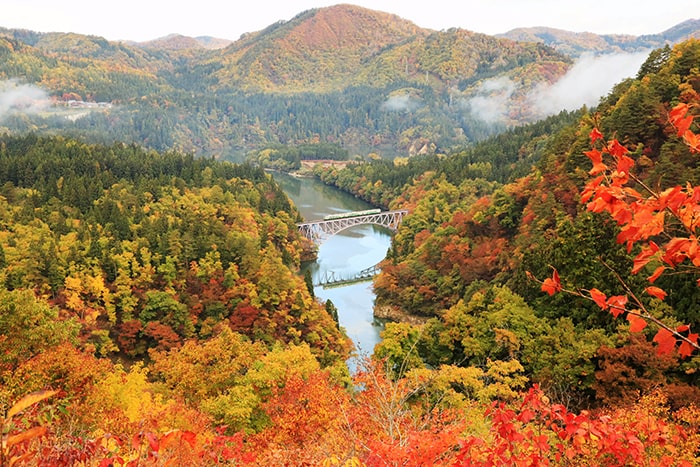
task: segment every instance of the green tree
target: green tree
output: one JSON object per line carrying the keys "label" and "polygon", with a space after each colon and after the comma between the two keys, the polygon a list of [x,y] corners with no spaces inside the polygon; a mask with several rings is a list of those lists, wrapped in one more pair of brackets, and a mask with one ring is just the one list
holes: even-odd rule
{"label": "green tree", "polygon": [[3,371],[7,371],[47,349],[59,344],[72,341],[77,338],[79,326],[73,319],[63,320],[59,319],[58,309],[49,305],[44,301],[35,297],[31,290],[18,290],[8,291],[0,288],[0,361]]}

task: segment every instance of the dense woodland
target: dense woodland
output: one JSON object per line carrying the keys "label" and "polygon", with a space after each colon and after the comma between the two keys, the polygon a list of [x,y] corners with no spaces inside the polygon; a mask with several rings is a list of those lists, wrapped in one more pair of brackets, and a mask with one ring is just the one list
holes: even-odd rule
{"label": "dense woodland", "polygon": [[[542,294],[538,283],[527,279],[526,271],[539,278],[548,277],[553,266],[570,288],[597,289],[614,296],[625,283],[633,290],[643,290],[644,275],[630,273],[637,250],[629,251],[616,241],[618,226],[608,217],[588,211],[578,195],[589,178],[590,160],[583,154],[590,149],[588,134],[595,124],[605,134],[615,134],[636,159],[640,182],[662,190],[678,184],[698,184],[696,155],[673,134],[668,118],[669,109],[678,101],[695,103],[698,95],[700,43],[691,41],[673,49],[660,49],[651,55],[636,79],[620,83],[592,114],[565,115],[518,129],[444,158],[417,158],[389,163],[356,164],[341,170],[319,167],[317,171],[323,180],[390,208],[408,208],[411,212],[394,239],[390,253],[375,284],[379,308],[386,307],[426,318],[424,325],[388,324],[385,339],[376,353],[389,357],[402,369],[410,349],[414,364],[474,366],[496,359],[518,360],[529,378],[579,408],[634,399],[640,390],[660,386],[679,391],[677,403],[690,403],[700,398],[695,369],[700,362],[692,359],[670,365],[631,354],[629,345],[652,346],[621,329],[619,321],[598,311],[596,304],[563,296]],[[680,322],[697,323],[700,319],[696,305],[700,291],[692,274],[661,276],[660,288],[673,291],[662,305],[651,297],[643,301],[658,313]],[[520,174],[524,164],[534,165],[529,173],[514,180],[503,177],[509,168]],[[499,157],[490,157],[506,138]],[[392,343],[392,333],[403,344]]]}
{"label": "dense woodland", "polygon": [[[303,243],[295,225],[300,215],[262,168],[195,156],[188,151],[158,151],[127,143],[95,144],[68,135],[2,135],[0,143],[0,465],[324,465],[328,466],[525,465],[697,465],[700,448],[698,317],[698,158],[700,154],[700,40],[653,52],[636,77],[619,84],[595,109],[561,114],[474,145],[431,154],[314,169],[321,179],[384,207],[409,209],[376,280],[377,314],[392,316],[374,353],[353,376],[344,365],[352,346],[335,319],[331,304],[320,303],[298,272]],[[288,169],[322,151],[331,159],[349,158],[340,146],[266,146],[250,159]],[[37,52],[45,36],[28,34],[12,48],[30,47],[21,66],[39,69],[61,56]],[[95,61],[107,50],[134,65],[148,63],[137,49],[105,43],[95,49]],[[144,120],[156,131],[171,104],[164,98]],[[141,76],[150,87],[169,86],[155,74]],[[67,52],[84,38],[60,36]]]}

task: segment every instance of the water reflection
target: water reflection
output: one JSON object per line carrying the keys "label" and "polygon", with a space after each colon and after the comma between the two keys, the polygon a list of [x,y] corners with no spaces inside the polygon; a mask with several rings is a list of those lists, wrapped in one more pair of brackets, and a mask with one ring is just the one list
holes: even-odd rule
{"label": "water reflection", "polygon": [[[345,230],[329,238],[319,248],[317,261],[306,265],[310,270],[315,284],[328,271],[334,272],[337,277],[348,277],[376,264],[385,257],[391,242],[391,231],[382,227],[371,225],[360,225]],[[344,286],[327,288],[315,287],[315,295],[323,300],[331,300],[338,310],[340,324],[355,344],[357,351],[363,354],[371,354],[375,346],[380,340],[381,324],[374,321],[373,310],[375,296],[371,281]],[[334,213],[369,209],[374,207],[346,193],[328,186],[314,179],[292,177],[284,174],[274,173],[273,177],[292,200],[305,220],[315,220]],[[352,371],[356,363],[352,361],[348,363]]]}

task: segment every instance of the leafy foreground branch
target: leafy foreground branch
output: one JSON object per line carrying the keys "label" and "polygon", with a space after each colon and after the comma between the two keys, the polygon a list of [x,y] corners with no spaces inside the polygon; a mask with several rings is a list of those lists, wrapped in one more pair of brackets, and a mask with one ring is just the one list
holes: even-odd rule
{"label": "leafy foreground branch", "polygon": [[[647,280],[652,284],[663,274],[683,267],[685,272],[700,272],[700,244],[698,240],[700,225],[700,187],[676,186],[660,191],[651,188],[631,172],[635,164],[627,149],[615,139],[606,142],[599,129],[595,128],[590,133],[592,149],[585,153],[594,164],[588,174],[597,176],[587,183],[580,196],[590,212],[609,213],[621,228],[616,242],[626,244],[629,253],[637,244],[641,250],[635,257],[631,273],[636,274],[654,268]],[[632,333],[640,333],[651,322],[659,328],[653,339],[659,354],[672,353],[677,346],[680,357],[687,357],[700,350],[699,335],[691,332],[689,324],[674,326],[656,317],[650,312],[642,299],[615,273],[626,293],[609,297],[596,288],[572,290],[563,287],[557,270],[553,268],[553,276],[540,281],[528,272],[528,277],[541,283],[541,290],[551,295],[561,292],[593,301],[602,309],[617,317],[625,315]],[[691,107],[681,102],[669,112],[669,121],[675,130],[677,136],[695,154],[700,153],[700,136],[692,130],[694,116],[689,114]],[[662,301],[668,296],[667,291],[651,284],[643,290],[646,295]]]}

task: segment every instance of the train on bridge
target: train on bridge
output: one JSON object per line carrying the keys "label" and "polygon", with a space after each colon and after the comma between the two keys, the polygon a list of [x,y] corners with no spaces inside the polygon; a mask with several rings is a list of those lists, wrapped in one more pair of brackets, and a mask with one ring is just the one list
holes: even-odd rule
{"label": "train on bridge", "polygon": [[328,215],[323,218],[323,220],[332,220],[346,218],[362,216],[368,215],[377,214],[381,213],[381,209],[372,209],[368,210],[347,212],[335,214]]}

